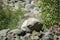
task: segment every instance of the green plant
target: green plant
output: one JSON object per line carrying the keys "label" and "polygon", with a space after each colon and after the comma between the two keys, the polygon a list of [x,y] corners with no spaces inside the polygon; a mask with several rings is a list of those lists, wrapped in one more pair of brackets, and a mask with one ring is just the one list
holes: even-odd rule
{"label": "green plant", "polygon": [[[12,11],[10,6],[6,5],[3,7],[1,3],[0,5],[0,30],[3,29],[9,28],[12,29],[17,28],[18,23],[20,20],[20,23],[23,18],[24,20],[24,16],[25,12],[21,10],[21,7],[18,7],[20,8],[15,11]],[[2,8],[7,8],[5,10]]]}
{"label": "green plant", "polygon": [[41,9],[41,17],[44,22],[44,28],[48,28],[52,26],[53,24],[57,22],[58,24],[60,21],[60,5],[59,7],[60,3],[60,0],[40,0],[39,8]]}

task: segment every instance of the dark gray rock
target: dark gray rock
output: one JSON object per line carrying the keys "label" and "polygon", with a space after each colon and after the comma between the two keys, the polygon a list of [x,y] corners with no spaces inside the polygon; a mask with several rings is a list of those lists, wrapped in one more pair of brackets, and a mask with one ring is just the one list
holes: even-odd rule
{"label": "dark gray rock", "polygon": [[41,21],[35,18],[28,18],[28,19],[24,21],[21,27],[21,31],[22,30],[26,32],[32,32],[34,30],[38,32],[40,32],[41,29],[42,31],[42,26],[43,26],[42,22],[39,22]]}

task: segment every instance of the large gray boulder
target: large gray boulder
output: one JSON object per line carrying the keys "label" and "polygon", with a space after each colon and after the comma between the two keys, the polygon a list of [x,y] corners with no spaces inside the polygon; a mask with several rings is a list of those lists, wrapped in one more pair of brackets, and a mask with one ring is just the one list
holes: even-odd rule
{"label": "large gray boulder", "polygon": [[15,30],[11,30],[10,33],[9,31],[7,36],[8,40],[18,40],[26,38],[24,37],[28,37],[32,34],[29,33],[26,33],[19,29],[13,29]]}
{"label": "large gray boulder", "polygon": [[9,40],[18,40],[19,39],[19,35],[22,31],[19,29],[13,29],[15,30],[11,30],[8,34],[8,36],[7,36]]}
{"label": "large gray boulder", "polygon": [[39,33],[41,29],[42,31],[42,26],[43,26],[42,22],[36,18],[28,18],[28,19],[24,21],[21,27],[21,30],[28,32],[30,32],[34,30],[38,31]]}
{"label": "large gray boulder", "polygon": [[10,30],[11,29],[3,29],[5,30],[0,30],[0,40],[5,40],[7,37],[7,35]]}

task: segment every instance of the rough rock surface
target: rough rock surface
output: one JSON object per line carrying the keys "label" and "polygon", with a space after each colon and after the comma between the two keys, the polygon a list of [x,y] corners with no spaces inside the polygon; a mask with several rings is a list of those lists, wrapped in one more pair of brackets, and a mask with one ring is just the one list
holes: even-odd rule
{"label": "rough rock surface", "polygon": [[[0,40],[60,40],[60,26],[56,24],[54,25],[50,28],[45,31],[42,31],[38,32],[34,30],[33,29],[32,33],[26,33],[24,36],[23,34],[25,33],[18,28],[13,30],[8,29],[0,30]],[[22,34],[21,35],[21,33],[22,33]],[[23,36],[22,37],[22,35],[23,35]]]}
{"label": "rough rock surface", "polygon": [[[37,14],[42,10],[39,10],[39,9],[35,3],[35,0],[2,0],[3,2],[3,4],[8,5],[10,6],[12,11],[16,11],[19,7],[20,6],[22,6],[21,10],[22,9],[23,11],[27,11],[28,12],[27,15],[24,16],[30,16],[30,17],[34,16],[37,17]],[[40,0],[37,0],[37,4],[38,2]],[[5,7],[5,6],[4,5],[4,7]],[[31,16],[31,14],[32,14],[32,15]]]}

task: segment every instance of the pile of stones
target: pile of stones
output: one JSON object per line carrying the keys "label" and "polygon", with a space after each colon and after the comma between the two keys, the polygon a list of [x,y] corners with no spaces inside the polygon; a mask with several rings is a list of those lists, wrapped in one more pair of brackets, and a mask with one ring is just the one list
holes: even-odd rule
{"label": "pile of stones", "polygon": [[60,26],[58,24],[54,24],[50,29],[47,29],[49,30],[45,32],[44,35],[41,40],[60,40]]}
{"label": "pile of stones", "polygon": [[[27,11],[27,15],[31,16],[31,14],[38,14],[41,10],[40,11],[38,7],[35,3],[35,0],[2,0],[3,2],[3,4],[5,4],[2,6],[6,7],[4,5],[5,5],[6,5],[10,6],[12,11],[16,11],[19,7],[19,6],[23,6],[22,7],[21,9],[24,11]],[[37,4],[38,2],[40,0],[37,0]]]}
{"label": "pile of stones", "polygon": [[[0,40],[60,40],[60,25],[59,24],[54,24],[52,27],[46,30],[42,30],[41,26],[42,27],[42,23],[40,21],[37,21],[37,19],[34,19],[34,18],[30,18],[24,21],[23,24],[22,24],[21,29],[20,28],[14,29],[13,30],[10,30],[10,29],[3,29],[3,30],[0,30]],[[34,22],[33,21],[31,22],[31,20],[33,19],[34,20]],[[29,23],[28,20],[30,20]],[[32,24],[32,22],[34,23]],[[34,24],[36,22],[36,24]],[[40,28],[38,28],[39,26]],[[28,22],[28,25],[27,22]],[[32,19],[30,20],[30,19]],[[34,28],[34,27],[36,27]]]}

